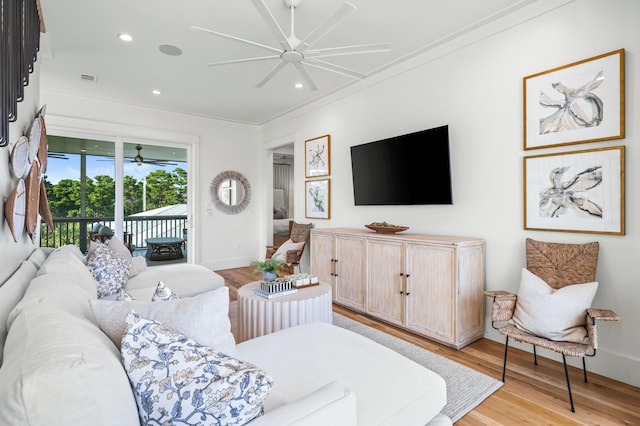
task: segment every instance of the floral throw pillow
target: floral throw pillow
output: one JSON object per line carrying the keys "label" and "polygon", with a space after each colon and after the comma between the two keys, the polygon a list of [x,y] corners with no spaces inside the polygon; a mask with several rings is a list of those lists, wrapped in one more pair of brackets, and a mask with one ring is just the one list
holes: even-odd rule
{"label": "floral throw pillow", "polygon": [[131,263],[118,256],[106,245],[103,244],[96,248],[92,255],[87,261],[87,266],[98,283],[97,292],[97,297],[102,298],[107,296],[119,294],[128,280]]}
{"label": "floral throw pillow", "polygon": [[156,290],[152,298],[152,301],[164,301],[177,300],[179,299],[178,295],[165,285],[163,281],[159,281],[157,285]]}
{"label": "floral throw pillow", "polygon": [[262,410],[263,402],[271,388],[273,379],[256,366],[229,356],[193,341],[176,330],[155,321],[144,319],[131,310],[127,316],[127,330],[122,338],[121,351],[124,366],[136,398],[141,424],[232,425],[243,425],[258,416]]}

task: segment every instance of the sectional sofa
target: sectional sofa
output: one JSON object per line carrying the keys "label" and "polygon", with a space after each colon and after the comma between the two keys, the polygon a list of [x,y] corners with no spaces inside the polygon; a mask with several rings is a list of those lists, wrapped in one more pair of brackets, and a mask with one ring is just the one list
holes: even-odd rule
{"label": "sectional sofa", "polygon": [[[201,409],[205,406],[219,408],[224,424],[279,425],[295,424],[302,425],[450,425],[449,419],[438,414],[446,403],[445,381],[433,372],[362,336],[326,323],[314,323],[287,329],[235,345],[228,316],[228,291],[221,277],[201,266],[184,264],[145,268],[140,262],[134,266],[125,288],[134,301],[97,300],[97,282],[87,266],[85,256],[74,246],[65,246],[55,250],[38,248],[0,288],[0,343],[3,355],[0,374],[0,424],[23,425],[133,425],[145,422],[160,424],[174,418],[176,424],[217,424]],[[180,297],[171,301],[150,301],[160,279]],[[198,385],[207,374],[222,378],[211,385]],[[195,366],[184,367],[177,361],[180,355],[188,362],[208,361]],[[171,339],[164,347],[161,339]]]}

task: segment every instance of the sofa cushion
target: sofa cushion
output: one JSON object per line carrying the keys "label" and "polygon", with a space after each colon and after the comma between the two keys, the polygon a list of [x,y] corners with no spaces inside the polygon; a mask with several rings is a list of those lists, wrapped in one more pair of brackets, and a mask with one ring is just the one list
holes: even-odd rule
{"label": "sofa cushion", "polygon": [[131,264],[111,250],[108,246],[104,244],[96,248],[87,262],[87,266],[98,283],[97,290],[98,298],[118,294],[128,280]]}
{"label": "sofa cushion", "polygon": [[2,354],[7,334],[7,321],[10,313],[22,298],[30,282],[37,275],[37,270],[33,263],[27,260],[22,262],[19,268],[13,273],[9,279],[4,282],[0,288],[0,365],[2,364],[3,354]]}
{"label": "sofa cushion", "polygon": [[183,298],[173,301],[153,302],[143,302],[139,301],[123,302],[99,300],[93,302],[93,309],[96,320],[100,327],[111,339],[116,347],[120,347],[122,336],[126,328],[126,318],[131,308],[145,318],[158,321],[178,330],[182,333],[204,345],[233,356],[237,355],[234,338],[231,329],[228,313],[229,296],[227,287],[220,288],[197,296]]}
{"label": "sofa cushion", "polygon": [[335,426],[352,426],[357,425],[356,399],[354,393],[347,389],[338,382],[334,381],[327,384],[295,401],[280,407],[252,421],[251,426],[291,425],[304,426],[330,425]]}
{"label": "sofa cushion", "polygon": [[210,424],[243,425],[260,414],[264,399],[271,388],[272,378],[259,368],[202,345],[172,328],[158,322],[145,319],[132,311],[127,316],[127,329],[122,339],[121,351],[124,366],[129,378],[137,403],[141,424],[172,424],[178,420],[191,419],[190,424]]}
{"label": "sofa cushion", "polygon": [[161,280],[168,286],[181,298],[196,295],[222,287],[224,287],[224,279],[219,275],[201,265],[179,263],[181,264],[173,264],[149,267],[145,270],[134,277],[130,277],[126,284],[125,289],[137,300],[151,301],[157,283]]}
{"label": "sofa cushion", "polygon": [[47,248],[37,247],[30,255],[26,260],[29,261],[38,269],[39,269],[47,258],[50,253],[55,249],[51,248]]}
{"label": "sofa cushion", "polygon": [[523,267],[521,275],[521,281],[512,322],[516,327],[533,334],[555,341],[566,341],[584,344],[588,343],[586,327],[586,310],[590,308],[598,287],[598,282],[568,285],[557,290],[548,285],[545,281]]}
{"label": "sofa cushion", "polygon": [[274,384],[265,402],[265,418],[273,410],[309,394],[329,382],[337,380],[356,395],[358,424],[424,425],[441,411],[446,402],[446,385],[444,379],[435,373],[391,350],[358,334],[327,323],[316,322],[289,328],[237,344],[241,359],[258,365],[274,378]]}
{"label": "sofa cushion", "polygon": [[[46,299],[33,299],[24,305],[10,327],[6,342],[4,363],[0,370],[0,425],[79,425],[94,424],[119,426],[138,424],[138,414],[133,395],[117,349],[93,322],[64,309],[59,308]],[[85,296],[84,303],[75,302],[91,315],[90,307]],[[67,294],[68,298],[80,297],[83,293],[76,290]]]}

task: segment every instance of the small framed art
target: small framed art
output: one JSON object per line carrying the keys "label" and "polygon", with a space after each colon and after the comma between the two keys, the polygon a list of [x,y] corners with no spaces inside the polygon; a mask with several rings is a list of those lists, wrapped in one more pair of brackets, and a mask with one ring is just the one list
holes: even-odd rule
{"label": "small framed art", "polygon": [[330,176],[330,135],[326,135],[311,139],[305,141],[305,177],[309,178],[326,176]]}
{"label": "small framed art", "polygon": [[616,147],[558,153],[524,157],[524,229],[624,235],[624,145]]}
{"label": "small framed art", "polygon": [[322,179],[320,180],[305,181],[305,215],[307,218],[326,219],[330,219],[330,179]]}
{"label": "small framed art", "polygon": [[624,138],[625,133],[624,108],[624,48],[533,75],[524,78],[524,150]]}

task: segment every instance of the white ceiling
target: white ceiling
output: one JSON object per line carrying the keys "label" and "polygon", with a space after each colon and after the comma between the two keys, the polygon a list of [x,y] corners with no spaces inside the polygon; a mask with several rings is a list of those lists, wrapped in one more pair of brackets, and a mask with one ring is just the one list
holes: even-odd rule
{"label": "white ceiling", "polygon": [[[294,67],[289,65],[261,88],[254,87],[276,64],[275,60],[210,67],[206,63],[270,55],[261,48],[191,30],[190,26],[199,26],[275,47],[280,46],[250,0],[116,0],[98,1],[76,0],[41,0],[46,31],[43,37],[39,58],[42,90],[66,92],[244,123],[260,124],[359,82],[349,77],[309,67],[308,72],[318,87],[317,92],[293,87],[302,80]],[[326,60],[371,76],[423,53],[454,36],[459,36],[534,2],[536,0],[349,0],[358,9],[313,47],[321,48],[389,42],[391,46],[390,52],[334,57]],[[301,39],[338,9],[346,0],[303,0],[295,12],[295,34]],[[290,31],[289,11],[281,0],[263,0],[287,35]],[[179,56],[169,56],[159,52],[159,45],[176,45],[184,53]],[[116,35],[127,32],[133,36],[133,42],[123,43]],[[82,81],[81,74],[96,76],[96,82]],[[162,96],[152,95],[152,89],[162,90]]]}

